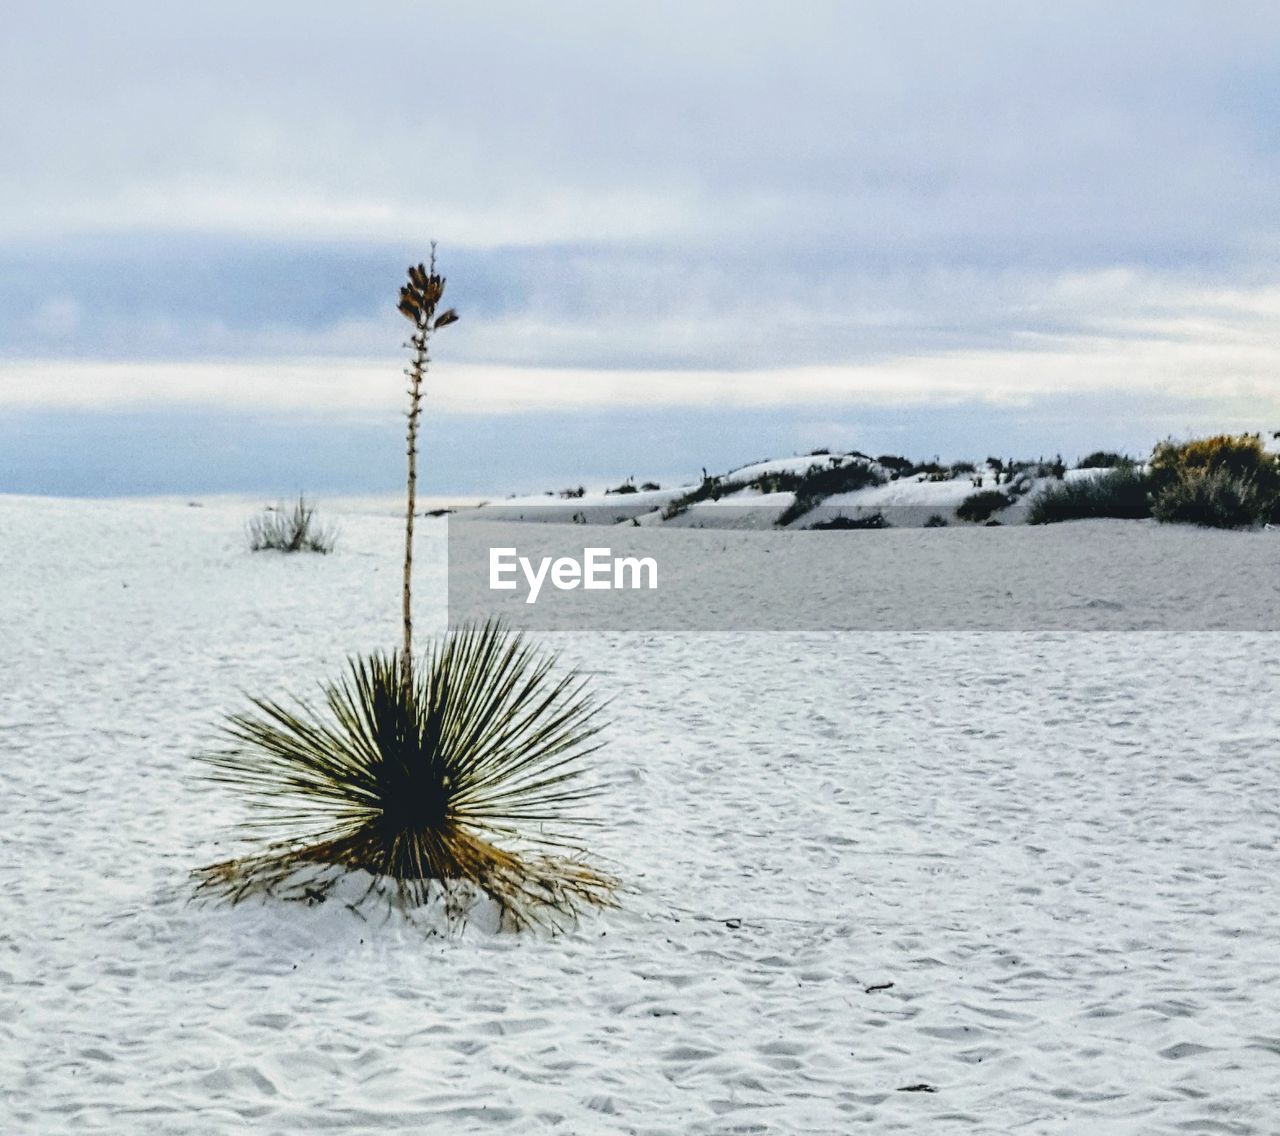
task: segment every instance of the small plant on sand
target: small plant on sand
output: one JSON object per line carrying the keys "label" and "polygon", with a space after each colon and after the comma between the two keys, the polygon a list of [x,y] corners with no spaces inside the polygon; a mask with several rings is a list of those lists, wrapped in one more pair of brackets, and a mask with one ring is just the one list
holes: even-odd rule
{"label": "small plant on sand", "polygon": [[265,509],[246,524],[246,532],[252,551],[274,550],[284,552],[305,551],[326,554],[332,551],[336,542],[336,531],[316,521],[314,507],[301,495],[292,507],[282,504]]}
{"label": "small plant on sand", "polygon": [[436,272],[433,244],[431,264],[410,267],[398,309],[412,323],[407,448],[408,462],[401,649],[351,660],[345,677],[322,685],[322,703],[254,698],[251,709],[226,719],[222,747],[202,756],[212,781],[241,792],[252,811],[246,832],[266,842],[258,850],[196,871],[197,893],[235,902],[253,895],[315,902],[352,893],[343,881],[365,881],[353,907],[373,896],[405,909],[437,907],[450,923],[465,919],[483,897],[497,906],[499,926],[563,928],[585,908],[610,904],[617,882],[585,864],[572,834],[585,821],[579,807],[595,793],[585,778],[585,759],[598,747],[599,709],[574,673],[557,674],[556,661],[493,621],[453,629],[414,663],[411,591],[418,432],[431,335],[459,318],[453,309],[438,311],[446,280]]}

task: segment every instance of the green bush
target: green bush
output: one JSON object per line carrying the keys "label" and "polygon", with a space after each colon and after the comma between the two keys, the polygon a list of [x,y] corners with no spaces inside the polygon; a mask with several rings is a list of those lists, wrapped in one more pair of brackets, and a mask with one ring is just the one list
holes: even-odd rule
{"label": "green bush", "polygon": [[1132,466],[1117,466],[1099,477],[1054,483],[1031,500],[1028,519],[1031,524],[1042,524],[1089,518],[1120,518],[1133,519],[1149,517],[1151,513],[1148,478]]}
{"label": "green bush", "polygon": [[1223,435],[1180,442],[1164,441],[1154,449],[1149,468],[1154,495],[1153,514],[1162,521],[1179,521],[1233,529],[1280,518],[1280,456],[1266,452],[1259,434]]}
{"label": "green bush", "polygon": [[970,495],[956,508],[956,517],[961,520],[973,522],[985,522],[995,513],[1005,508],[1012,503],[1009,496],[999,490],[985,490]]}
{"label": "green bush", "polygon": [[1171,440],[1160,443],[1154,450],[1150,463],[1150,473],[1154,488],[1158,492],[1185,477],[1201,476],[1221,472],[1238,481],[1251,481],[1257,491],[1266,498],[1280,494],[1280,458],[1266,451],[1258,434],[1220,435],[1178,443]]}
{"label": "green bush", "polygon": [[1259,491],[1256,482],[1249,478],[1236,476],[1223,467],[1207,473],[1185,473],[1163,487],[1155,497],[1152,507],[1153,515],[1162,522],[1178,522],[1218,528],[1244,528],[1259,523],[1273,514],[1274,502]]}

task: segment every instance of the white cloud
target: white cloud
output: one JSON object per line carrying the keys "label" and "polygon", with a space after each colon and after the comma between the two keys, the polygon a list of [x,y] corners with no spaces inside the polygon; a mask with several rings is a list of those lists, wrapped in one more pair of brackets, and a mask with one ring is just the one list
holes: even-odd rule
{"label": "white cloud", "polygon": [[[429,380],[429,406],[454,413],[507,413],[625,407],[756,408],[809,405],[830,410],[858,406],[920,407],[974,402],[1021,406],[1058,395],[1149,395],[1154,399],[1179,398],[1237,418],[1242,412],[1280,425],[1280,343],[1263,341],[1102,338],[1056,342],[1038,336],[1025,350],[956,352],[873,364],[793,367],[762,370],[610,370],[535,368],[438,363]],[[397,361],[316,359],[291,362],[182,363],[14,362],[0,364],[0,408],[73,408],[79,410],[195,405],[257,411],[348,413],[393,412],[404,401]]]}

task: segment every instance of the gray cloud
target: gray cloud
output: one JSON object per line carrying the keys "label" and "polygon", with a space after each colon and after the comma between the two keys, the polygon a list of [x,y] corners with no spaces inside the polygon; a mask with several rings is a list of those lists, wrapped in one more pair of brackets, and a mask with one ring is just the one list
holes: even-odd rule
{"label": "gray cloud", "polygon": [[594,4],[553,0],[544,4],[372,3],[354,11],[293,3],[175,7],[157,4],[27,6],[3,51],[4,143],[25,174],[9,192],[9,231],[165,227],[340,235],[413,235],[452,222],[464,244],[557,240],[669,233],[703,244],[756,238],[922,248],[934,241],[988,244],[989,257],[1033,243],[1094,256],[1112,242],[1164,256],[1274,247],[1276,142],[1271,101],[1280,12],[1268,3],[1079,3],[1058,8],[1005,3],[707,3]]}
{"label": "gray cloud", "polygon": [[[1051,268],[1032,263],[1003,266],[963,258],[933,263],[746,245],[704,255],[669,246],[552,245],[538,248],[443,249],[451,297],[466,317],[449,335],[446,357],[463,363],[590,369],[722,369],[857,364],[932,353],[1026,349],[1030,338],[1087,342],[1097,336],[1182,335],[1198,320],[1232,328],[1242,338],[1265,334],[1276,314],[1265,271],[1233,265]],[[394,360],[404,330],[392,304],[404,264],[423,249],[409,246],[119,236],[0,249],[0,359],[283,360],[319,357]]]}

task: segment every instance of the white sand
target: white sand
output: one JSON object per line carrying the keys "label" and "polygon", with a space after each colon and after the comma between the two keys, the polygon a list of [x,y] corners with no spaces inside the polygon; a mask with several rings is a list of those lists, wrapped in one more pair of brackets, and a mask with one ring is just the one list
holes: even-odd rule
{"label": "white sand", "polygon": [[[1278,636],[1259,633],[614,634],[552,637],[616,699],[600,772],[610,789],[595,847],[633,886],[624,906],[555,941],[483,934],[433,941],[403,927],[365,925],[338,907],[210,909],[187,904],[187,870],[223,854],[236,803],[198,784],[191,759],[220,712],[241,707],[240,691],[304,690],[337,671],[346,653],[396,643],[399,533],[393,515],[344,514],[339,551],[327,558],[247,554],[241,535],[244,507],[0,499],[0,759],[6,802],[0,852],[0,1131],[16,1133],[746,1133],[1275,1133],[1280,1112],[1280,926]],[[1275,596],[1231,572],[1230,539],[1280,554],[1279,534],[1195,534],[1238,605],[1256,604],[1259,626],[1275,618]],[[419,556],[422,625],[441,622],[442,526],[428,521]],[[957,538],[1044,539],[1044,530],[921,532],[943,549]],[[1135,556],[1152,529],[1129,525],[1109,553]],[[885,573],[901,541],[860,545]],[[1065,543],[1117,530],[1085,525],[1058,528]],[[883,534],[774,534],[801,541]]]}

